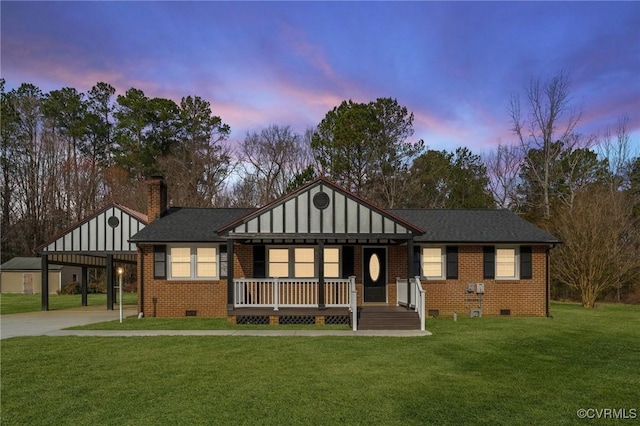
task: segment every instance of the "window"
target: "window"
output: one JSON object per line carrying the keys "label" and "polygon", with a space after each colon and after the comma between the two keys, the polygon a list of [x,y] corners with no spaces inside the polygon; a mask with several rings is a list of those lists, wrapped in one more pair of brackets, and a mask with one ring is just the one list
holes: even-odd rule
{"label": "window", "polygon": [[198,247],[169,247],[169,268],[170,270],[169,279],[186,279],[193,280],[214,279],[218,277],[218,270],[217,247],[207,247],[202,246]]}
{"label": "window", "polygon": [[330,248],[324,248],[324,278],[340,278],[340,249],[336,247],[332,247]]}
{"label": "window", "polygon": [[216,276],[216,249],[212,247],[198,247],[196,253],[196,278],[212,278]]}
{"label": "window", "polygon": [[532,249],[530,246],[512,247],[501,247],[483,246],[484,260],[484,278],[489,279],[506,280],[511,279],[532,279]]}
{"label": "window", "polygon": [[268,277],[289,277],[289,248],[270,248],[268,251]]}
{"label": "window", "polygon": [[443,269],[443,261],[444,259],[442,247],[422,247],[422,276],[431,279],[440,279],[444,278]]}
{"label": "window", "polygon": [[310,278],[315,276],[315,267],[314,269],[315,261],[314,248],[295,248],[294,251],[294,264],[295,262],[294,271],[294,277],[299,278]]}
{"label": "window", "polygon": [[496,279],[517,278],[517,270],[516,266],[517,254],[515,248],[496,248],[495,253],[496,253],[495,264],[495,275]]}
{"label": "window", "polygon": [[[310,247],[306,247],[268,248],[267,252],[268,256],[268,277],[274,277],[285,278],[289,277],[302,278],[313,278],[319,276],[319,267],[316,261],[316,247]],[[324,277],[329,278],[340,278],[340,248],[336,247],[324,247],[324,263],[323,267]]]}
{"label": "window", "polygon": [[172,247],[170,251],[171,259],[171,278],[191,278],[191,249],[188,247]]}

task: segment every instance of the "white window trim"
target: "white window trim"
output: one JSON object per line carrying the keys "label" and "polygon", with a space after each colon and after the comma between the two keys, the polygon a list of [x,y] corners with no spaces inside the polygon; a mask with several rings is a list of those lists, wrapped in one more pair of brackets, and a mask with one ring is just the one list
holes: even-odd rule
{"label": "white window trim", "polygon": [[[166,266],[166,276],[167,281],[220,281],[220,244],[172,244],[170,245],[166,245],[166,257],[167,261]],[[216,250],[215,260],[216,264],[216,272],[214,277],[209,277],[197,278],[197,248],[207,248],[215,248]],[[171,265],[172,267],[171,250],[173,248],[190,248],[190,277],[173,277],[171,274],[172,270]]]}
{"label": "white window trim", "polygon": [[[266,273],[267,277],[271,277],[270,269],[271,263],[269,256],[270,252],[270,249],[286,249],[289,251],[288,258],[288,276],[284,277],[277,277],[280,278],[295,278],[295,248],[314,248],[314,277],[308,277],[306,278],[300,277],[300,279],[315,279],[319,278],[320,266],[318,260],[317,262],[319,245],[268,245],[266,248]],[[338,248],[338,270],[342,271],[342,247],[333,245],[329,246],[324,246],[325,249],[334,248]],[[333,279],[336,277],[324,277],[327,278]],[[336,262],[332,262],[333,265]],[[323,269],[324,265],[322,265]]]}
{"label": "white window trim", "polygon": [[[494,246],[494,280],[499,281],[507,281],[520,280],[520,250],[519,246],[506,245],[508,246]],[[498,249],[510,249],[514,250],[514,276],[498,276]]]}
{"label": "white window trim", "polygon": [[[446,280],[446,246],[434,245],[420,245],[420,267],[422,278],[429,280]],[[441,257],[441,275],[436,277],[437,276],[426,276],[424,271],[423,250],[425,248],[436,248],[440,249]]]}

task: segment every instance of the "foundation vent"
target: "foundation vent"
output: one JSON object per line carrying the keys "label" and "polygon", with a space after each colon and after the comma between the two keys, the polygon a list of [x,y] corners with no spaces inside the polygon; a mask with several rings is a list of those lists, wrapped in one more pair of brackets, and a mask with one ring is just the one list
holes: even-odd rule
{"label": "foundation vent", "polygon": [[325,324],[333,325],[337,325],[350,324],[350,316],[348,315],[327,315],[329,316],[325,316]]}
{"label": "foundation vent", "polygon": [[236,324],[253,325],[270,325],[270,319],[268,315],[243,315],[236,317]]}
{"label": "foundation vent", "polygon": [[288,315],[284,316],[279,316],[279,325],[310,325],[315,324],[315,316],[309,316]]}

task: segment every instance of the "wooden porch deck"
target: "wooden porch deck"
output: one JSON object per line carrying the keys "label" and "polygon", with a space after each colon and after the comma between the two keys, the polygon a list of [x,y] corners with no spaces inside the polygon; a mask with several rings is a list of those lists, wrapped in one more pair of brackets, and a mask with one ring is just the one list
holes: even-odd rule
{"label": "wooden porch deck", "polygon": [[[330,307],[323,309],[315,307],[281,308],[277,311],[267,307],[243,307],[228,310],[228,318],[230,322],[238,324],[265,324],[276,325],[299,324],[351,324],[352,315],[348,308],[340,307]],[[402,306],[384,305],[366,305],[358,307],[358,330],[389,330],[420,329],[419,317],[417,313]]]}

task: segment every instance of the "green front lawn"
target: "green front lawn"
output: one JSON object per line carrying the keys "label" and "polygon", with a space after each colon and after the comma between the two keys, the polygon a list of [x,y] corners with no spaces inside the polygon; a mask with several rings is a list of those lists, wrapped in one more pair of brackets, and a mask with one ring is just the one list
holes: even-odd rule
{"label": "green front lawn", "polygon": [[[609,305],[588,311],[575,305],[552,304],[553,318],[461,318],[455,323],[450,317],[427,321],[433,336],[408,338],[342,337],[84,337],[20,337],[1,341],[2,425],[77,424],[213,424],[328,425],[332,424],[395,425],[455,424],[552,425],[595,423],[577,416],[578,409],[621,409],[640,415],[640,307]],[[627,420],[620,423],[631,424],[638,420]]]}
{"label": "green front lawn", "polygon": [[227,322],[226,318],[203,318],[199,317],[183,318],[158,318],[148,317],[141,319],[134,317],[124,318],[122,324],[118,320],[84,325],[68,328],[75,330],[214,330],[237,329],[264,329],[268,330],[279,329],[292,329],[299,330],[303,329],[334,330],[350,330],[350,325],[279,325],[275,326],[269,325],[241,325],[231,324]]}
{"label": "green front lawn", "polygon": [[[5,293],[0,295],[0,314],[9,314],[38,311],[41,310],[41,294],[24,295],[20,294]],[[63,295],[51,294],[49,297],[49,306],[50,310],[66,309],[81,306],[81,295]],[[88,294],[88,305],[93,306],[106,305],[106,294]],[[137,303],[137,293],[123,293],[124,305]]]}

